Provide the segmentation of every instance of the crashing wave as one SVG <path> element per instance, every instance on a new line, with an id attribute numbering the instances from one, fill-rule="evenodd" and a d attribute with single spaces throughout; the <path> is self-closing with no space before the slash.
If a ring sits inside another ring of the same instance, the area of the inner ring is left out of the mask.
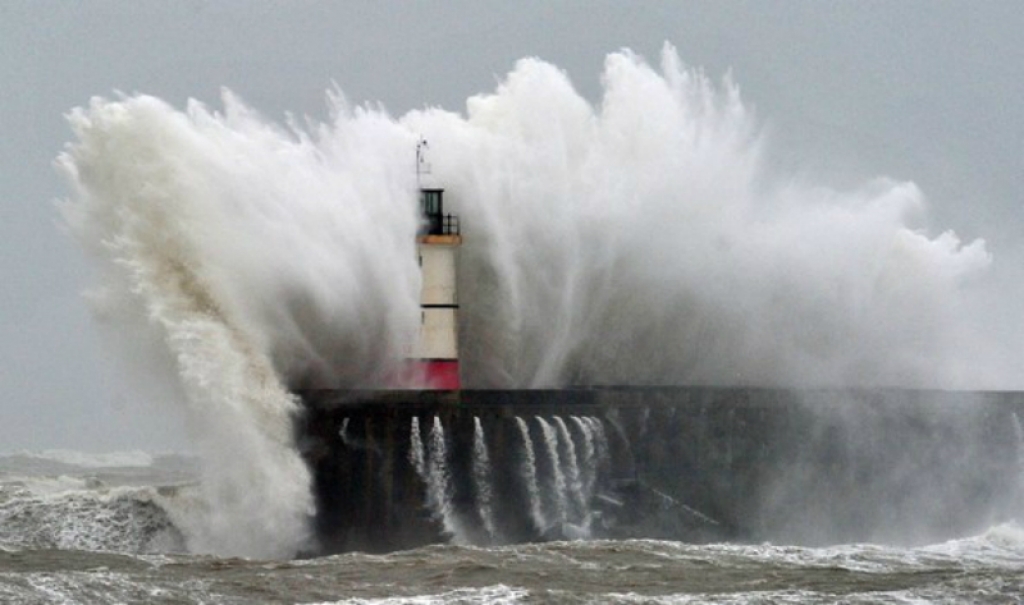
<path id="1" fill-rule="evenodd" d="M 33 489 L 25 485 L 7 483 L 0 492 L 0 547 L 7 549 L 53 549 L 126 552 L 136 554 L 186 552 L 186 537 L 173 522 L 165 507 L 168 500 L 175 497 L 179 487 L 103 488 L 97 480 L 74 480 L 52 481 L 48 489 Z M 63 483 L 65 490 L 53 491 L 56 483 Z M 79 489 L 66 489 L 76 483 Z"/>

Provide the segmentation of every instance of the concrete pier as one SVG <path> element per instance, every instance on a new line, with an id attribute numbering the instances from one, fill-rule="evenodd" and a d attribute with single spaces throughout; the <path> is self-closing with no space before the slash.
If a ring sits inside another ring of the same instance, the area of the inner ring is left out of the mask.
<path id="1" fill-rule="evenodd" d="M 890 390 L 786 390 L 731 388 L 614 388 L 592 389 L 487 391 L 302 392 L 305 411 L 298 428 L 300 447 L 313 472 L 318 507 L 317 530 L 322 552 L 394 550 L 443 541 L 491 544 L 551 539 L 644 537 L 694 541 L 770 541 L 804 544 L 868 541 L 916 543 L 967 535 L 1024 512 L 1024 394 Z M 443 456 L 432 450 L 435 425 L 443 442 Z M 417 447 L 433 473 L 416 468 Z M 477 441 L 486 445 L 483 459 Z"/>

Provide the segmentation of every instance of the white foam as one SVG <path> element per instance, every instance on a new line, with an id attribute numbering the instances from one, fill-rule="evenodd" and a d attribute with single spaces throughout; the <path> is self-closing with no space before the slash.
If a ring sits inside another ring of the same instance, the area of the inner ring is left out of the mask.
<path id="1" fill-rule="evenodd" d="M 0 543 L 6 548 L 67 549 L 137 553 L 148 552 L 180 552 L 185 548 L 184 538 L 172 522 L 165 507 L 174 497 L 162 494 L 156 488 L 106 488 L 88 485 L 84 480 L 62 479 L 47 481 L 37 481 L 23 488 L 7 489 L 0 504 Z"/>
<path id="2" fill-rule="evenodd" d="M 478 604 L 501 605 L 530 602 L 528 591 L 499 584 L 480 588 L 461 588 L 445 592 L 427 595 L 415 595 L 395 597 L 371 598 L 356 598 L 327 602 L 322 602 L 318 605 L 389 605 L 396 604 L 423 605 Z"/>
<path id="3" fill-rule="evenodd" d="M 170 588 L 151 577 L 139 577 L 129 573 L 106 571 L 101 568 L 84 572 L 80 571 L 36 572 L 20 575 L 17 582 L 6 583 L 0 573 L 0 599 L 7 598 L 12 603 L 54 603 L 69 604 L 103 602 L 127 603 L 131 602 L 168 600 L 209 603 L 217 602 L 217 598 L 209 589 L 209 581 L 190 579 L 174 582 Z"/>
<path id="4" fill-rule="evenodd" d="M 961 561 L 966 565 L 985 567 L 1002 567 L 1019 568 L 1024 566 L 1024 529 L 1016 521 L 993 525 L 980 535 L 953 540 L 919 549 L 921 553 L 927 556 L 949 558 Z"/>
<path id="5" fill-rule="evenodd" d="M 88 477 L 79 477 L 63 475 L 55 476 L 43 476 L 23 474 L 5 476 L 2 487 L 4 493 L 22 493 L 43 496 L 53 494 L 61 494 L 72 491 L 88 490 L 93 479 Z"/>

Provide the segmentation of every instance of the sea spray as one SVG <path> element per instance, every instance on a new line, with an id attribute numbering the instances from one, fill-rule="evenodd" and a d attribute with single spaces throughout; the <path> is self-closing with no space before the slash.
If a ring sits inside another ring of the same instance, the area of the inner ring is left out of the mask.
<path id="1" fill-rule="evenodd" d="M 583 417 L 584 422 L 593 428 L 593 439 L 596 456 L 595 465 L 595 473 L 599 475 L 602 469 L 609 470 L 611 462 L 611 453 L 606 432 L 603 423 L 599 418 L 593 417 Z"/>
<path id="2" fill-rule="evenodd" d="M 494 513 L 491 479 L 491 466 L 483 427 L 479 418 L 474 415 L 473 477 L 478 512 L 489 539 L 492 543 L 498 538 Z"/>
<path id="3" fill-rule="evenodd" d="M 291 416 L 297 406 L 288 391 L 294 386 L 372 385 L 398 361 L 414 333 L 419 278 L 413 254 L 416 223 L 413 178 L 399 169 L 389 178 L 389 153 L 405 151 L 405 143 L 373 132 L 398 128 L 385 120 L 334 125 L 312 134 L 291 135 L 263 121 L 227 94 L 225 114 L 217 115 L 192 102 L 184 115 L 148 96 L 111 102 L 99 99 L 70 116 L 79 141 L 60 158 L 77 194 L 64 208 L 66 220 L 82 242 L 101 262 L 104 280 L 94 299 L 100 301 L 100 316 L 113 328 L 160 349 L 149 357 L 169 367 L 189 413 L 189 427 L 209 462 L 206 469 L 211 527 L 197 530 L 195 548 L 222 553 L 277 556 L 292 554 L 305 542 L 312 503 L 308 473 L 292 444 Z M 385 200 L 370 207 L 360 206 L 365 198 Z"/>
<path id="4" fill-rule="evenodd" d="M 425 504 L 436 520 L 440 521 L 443 531 L 457 543 L 463 543 L 461 525 L 456 518 L 452 497 L 452 488 L 447 456 L 447 449 L 443 427 L 439 418 L 435 417 L 430 433 L 429 446 L 429 455 L 424 449 L 418 417 L 414 416 L 411 421 L 409 459 L 415 471 L 425 485 L 426 499 Z"/>
<path id="5" fill-rule="evenodd" d="M 573 424 L 577 429 L 581 437 L 583 448 L 583 464 L 580 472 L 583 492 L 588 500 L 593 496 L 597 478 L 597 467 L 598 463 L 597 454 L 594 444 L 593 427 L 584 419 L 578 416 L 572 416 L 571 419 Z"/>
<path id="6" fill-rule="evenodd" d="M 427 472 L 425 455 L 418 416 L 413 416 L 410 429 L 410 442 L 409 459 L 414 469 L 422 481 L 427 481 Z"/>
<path id="7" fill-rule="evenodd" d="M 588 510 L 587 498 L 584 493 L 582 478 L 574 441 L 566 423 L 562 417 L 555 416 L 554 421 L 560 436 L 560 442 L 565 463 L 567 488 L 575 513 L 572 518 L 576 523 L 585 521 Z"/>
<path id="8" fill-rule="evenodd" d="M 450 206 L 468 226 L 460 267 L 460 331 L 467 339 L 463 364 L 467 384 L 510 388 L 591 384 L 950 385 L 965 379 L 959 338 L 969 338 L 958 312 L 965 280 L 985 270 L 990 260 L 981 241 L 962 246 L 951 232 L 929 239 L 918 227 L 925 201 L 916 185 L 880 179 L 850 193 L 773 178 L 762 170 L 763 144 L 734 84 L 713 85 L 701 73 L 683 68 L 672 48 L 665 48 L 660 72 L 629 52 L 611 54 L 605 63 L 603 100 L 594 107 L 576 93 L 564 72 L 535 59 L 522 60 L 494 93 L 470 98 L 465 118 L 432 109 L 409 114 L 402 121 L 431 140 L 433 177 L 445 185 Z"/>
<path id="9" fill-rule="evenodd" d="M 991 261 L 982 241 L 962 244 L 951 231 L 931 238 L 920 227 L 925 199 L 915 185 L 880 179 L 847 193 L 764 173 L 759 130 L 731 81 L 715 85 L 665 47 L 658 69 L 626 50 L 608 56 L 602 78 L 604 97 L 594 105 L 577 94 L 564 71 L 537 59 L 522 59 L 494 92 L 469 98 L 464 115 L 429 108 L 394 119 L 378 108 L 352 108 L 338 95 L 330 98 L 332 114 L 326 123 L 284 127 L 268 122 L 227 92 L 220 113 L 191 101 L 183 112 L 147 95 L 95 101 L 69 115 L 77 139 L 59 159 L 74 192 L 63 213 L 74 235 L 100 263 L 101 283 L 92 296 L 97 315 L 124 346 L 125 357 L 148 359 L 172 380 L 169 398 L 183 401 L 199 449 L 205 453 L 209 517 L 190 546 L 222 553 L 285 557 L 305 544 L 313 505 L 309 476 L 292 444 L 297 387 L 372 388 L 393 375 L 418 330 L 420 279 L 414 247 L 418 223 L 413 152 L 421 135 L 431 140 L 432 178 L 446 189 L 448 210 L 460 214 L 466 231 L 459 264 L 461 367 L 466 386 L 520 387 L 601 384 L 881 385 L 967 387 L 987 370 L 962 306 L 970 283 Z"/>
<path id="10" fill-rule="evenodd" d="M 555 512 L 555 522 L 562 523 L 567 522 L 568 502 L 566 481 L 561 459 L 558 450 L 558 434 L 555 428 L 542 417 L 536 416 L 536 420 L 540 428 L 545 451 L 550 469 L 549 484 L 546 493 L 553 503 Z"/>
<path id="11" fill-rule="evenodd" d="M 430 444 L 428 462 L 428 499 L 432 508 L 441 521 L 445 533 L 453 544 L 467 544 L 466 532 L 455 508 L 453 497 L 453 487 L 449 465 L 446 441 L 443 425 L 439 417 L 435 416 L 430 435 Z"/>
<path id="12" fill-rule="evenodd" d="M 145 309 L 148 330 L 158 335 L 151 341 L 164 343 L 180 383 L 189 416 L 189 426 L 205 459 L 203 484 L 209 513 L 186 530 L 191 550 L 273 557 L 290 556 L 307 543 L 313 505 L 308 471 L 293 445 L 292 418 L 297 403 L 280 379 L 262 333 L 241 310 L 242 294 L 227 274 L 231 263 L 220 263 L 239 251 L 230 242 L 248 242 L 251 235 L 233 236 L 230 222 L 247 225 L 244 211 L 232 219 L 214 185 L 230 186 L 231 178 L 217 168 L 203 169 L 202 162 L 223 168 L 225 148 L 215 144 L 233 135 L 210 116 L 182 116 L 154 99 L 140 98 L 118 103 L 94 102 L 90 109 L 73 112 L 71 119 L 80 141 L 62 156 L 62 163 L 80 188 L 77 200 L 64 208 L 68 222 L 86 245 L 107 261 L 107 298 L 132 300 Z M 200 118 L 214 124 L 213 130 L 227 137 L 214 136 L 199 125 Z"/>
<path id="13" fill-rule="evenodd" d="M 527 421 L 517 416 L 515 420 L 520 434 L 523 452 L 520 464 L 520 470 L 527 494 L 530 510 L 530 515 L 536 529 L 542 532 L 547 526 L 547 520 L 543 510 L 543 506 L 537 474 L 537 466 L 535 453 Z"/>

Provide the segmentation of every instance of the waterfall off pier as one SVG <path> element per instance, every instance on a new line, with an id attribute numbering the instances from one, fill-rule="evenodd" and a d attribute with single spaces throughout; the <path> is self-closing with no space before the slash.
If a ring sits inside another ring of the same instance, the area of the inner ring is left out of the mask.
<path id="1" fill-rule="evenodd" d="M 437 542 L 485 545 L 554 539 L 653 538 L 689 541 L 783 541 L 810 544 L 862 541 L 914 543 L 962 535 L 1014 517 L 1023 507 L 1020 416 L 1024 413 L 1024 394 L 889 390 L 787 390 L 720 388 L 613 388 L 603 389 L 355 392 L 311 391 L 300 393 L 306 408 L 299 426 L 299 442 L 314 476 L 319 546 L 323 552 L 393 550 Z"/>

